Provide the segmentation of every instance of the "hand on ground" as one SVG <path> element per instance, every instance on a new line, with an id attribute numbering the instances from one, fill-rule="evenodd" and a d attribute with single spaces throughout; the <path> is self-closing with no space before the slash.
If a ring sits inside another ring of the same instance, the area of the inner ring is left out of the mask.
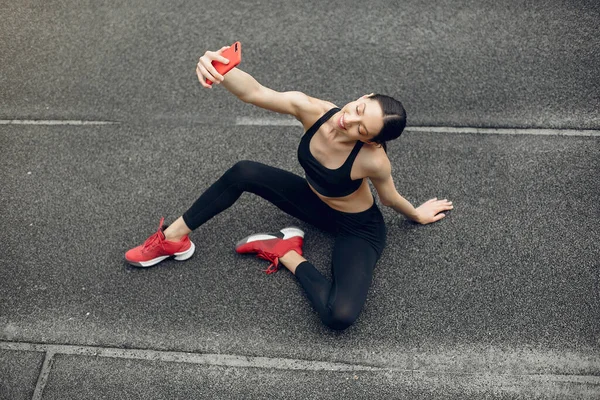
<path id="1" fill-rule="evenodd" d="M 424 203 L 420 206 L 416 208 L 417 213 L 417 217 L 416 222 L 423 224 L 427 224 L 432 223 L 438 221 L 447 215 L 442 212 L 445 211 L 452 210 L 453 208 L 452 202 L 447 200 L 448 199 L 438 200 L 437 198 L 433 198 Z"/>

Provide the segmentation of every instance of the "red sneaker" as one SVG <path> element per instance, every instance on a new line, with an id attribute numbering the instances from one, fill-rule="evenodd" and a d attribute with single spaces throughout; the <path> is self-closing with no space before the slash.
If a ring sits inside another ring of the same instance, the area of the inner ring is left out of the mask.
<path id="1" fill-rule="evenodd" d="M 195 250 L 195 245 L 189 239 L 187 235 L 183 237 L 180 241 L 172 241 L 166 240 L 163 231 L 167 227 L 163 226 L 164 218 L 161 218 L 157 232 L 151 236 L 141 245 L 127 251 L 125 257 L 129 264 L 139 267 L 150 267 L 172 256 L 177 260 L 181 261 L 189 259 L 193 254 Z"/>
<path id="2" fill-rule="evenodd" d="M 254 234 L 247 237 L 238 242 L 235 249 L 238 254 L 257 253 L 258 257 L 270 261 L 271 265 L 264 271 L 268 274 L 272 274 L 278 271 L 279 267 L 279 257 L 281 257 L 292 249 L 302 256 L 302 248 L 304 232 L 298 228 L 294 227 L 288 227 L 282 229 L 277 233 L 272 234 L 268 233 L 264 233 Z"/>

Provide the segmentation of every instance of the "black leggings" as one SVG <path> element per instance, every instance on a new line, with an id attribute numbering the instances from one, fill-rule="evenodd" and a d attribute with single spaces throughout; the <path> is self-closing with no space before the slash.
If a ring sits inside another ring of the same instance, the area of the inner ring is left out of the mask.
<path id="1" fill-rule="evenodd" d="M 203 193 L 200 197 L 183 215 L 184 221 L 189 228 L 194 230 L 214 216 L 234 204 L 243 192 L 251 192 L 267 200 L 288 214 L 326 231 L 334 233 L 336 237 L 332 257 L 332 274 L 333 282 L 329 282 L 310 262 L 303 262 L 297 268 L 295 274 L 300 283 L 324 324 L 331 328 L 340 330 L 348 327 L 357 319 L 366 299 L 368 290 L 372 280 L 373 269 L 385 246 L 386 230 L 383 218 L 375 203 L 369 210 L 358 213 L 345 213 L 333 209 L 318 198 L 312 191 L 304 178 L 284 170 L 251 161 L 240 161 L 233 166 L 218 180 Z"/>

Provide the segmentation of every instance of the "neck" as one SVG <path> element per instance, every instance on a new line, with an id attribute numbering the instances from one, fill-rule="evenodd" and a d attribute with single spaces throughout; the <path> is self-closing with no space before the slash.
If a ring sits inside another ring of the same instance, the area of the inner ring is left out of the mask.
<path id="1" fill-rule="evenodd" d="M 328 138 L 331 142 L 343 144 L 351 144 L 356 143 L 356 140 L 348 137 L 344 132 L 339 131 L 339 129 L 333 128 L 332 128 L 330 132 L 326 134 L 327 140 Z"/>
<path id="2" fill-rule="evenodd" d="M 337 124 L 339 117 L 339 113 L 337 113 L 327 121 L 327 125 L 326 137 L 331 141 L 337 143 L 345 144 L 356 143 L 356 140 L 348 137 L 344 131 L 341 131 Z"/>

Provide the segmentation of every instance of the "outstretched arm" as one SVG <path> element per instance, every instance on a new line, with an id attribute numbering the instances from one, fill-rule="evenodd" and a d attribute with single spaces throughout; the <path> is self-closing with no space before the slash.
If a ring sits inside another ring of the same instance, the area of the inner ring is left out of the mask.
<path id="1" fill-rule="evenodd" d="M 391 173 L 391 164 L 387 158 L 381 158 L 378 162 L 370 179 L 377 191 L 383 205 L 390 207 L 402 214 L 409 219 L 421 224 L 428 224 L 439 220 L 445 217 L 444 211 L 453 209 L 452 203 L 446 199 L 440 200 L 436 198 L 431 199 L 416 208 L 407 200 L 398 193 L 395 187 Z"/>
<path id="2" fill-rule="evenodd" d="M 226 46 L 215 52 L 207 51 L 199 60 L 196 71 L 199 80 L 203 87 L 210 88 L 213 86 L 206 83 L 204 79 L 208 79 L 217 84 L 221 84 L 229 91 L 241 100 L 259 107 L 280 113 L 293 115 L 298 119 L 302 121 L 307 113 L 314 113 L 315 105 L 320 101 L 310 97 L 303 93 L 296 91 L 278 92 L 262 85 L 258 82 L 249 74 L 235 67 L 224 76 L 218 73 L 211 62 L 214 60 L 225 63 L 229 61 L 220 54 L 229 47 Z"/>

